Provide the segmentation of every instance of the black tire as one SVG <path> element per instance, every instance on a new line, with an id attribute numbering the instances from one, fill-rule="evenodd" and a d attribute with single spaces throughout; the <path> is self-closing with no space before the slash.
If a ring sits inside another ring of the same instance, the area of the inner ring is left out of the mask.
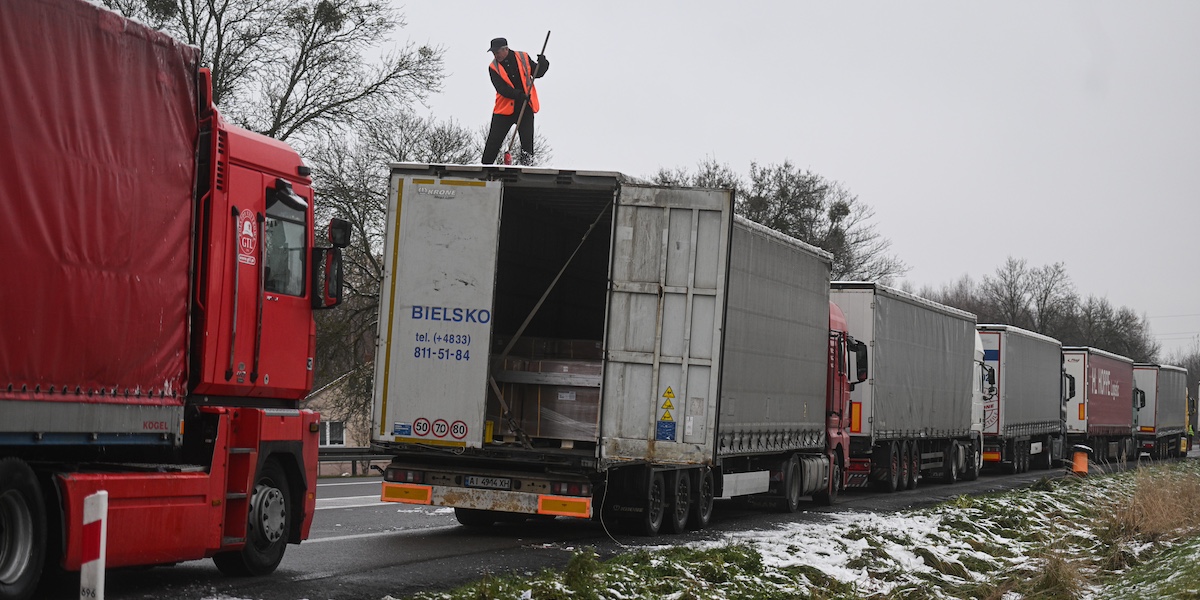
<path id="1" fill-rule="evenodd" d="M 670 533 L 684 533 L 687 528 L 692 500 L 692 486 L 689 470 L 678 470 L 671 474 L 667 479 L 670 502 L 665 520 L 666 529 Z"/>
<path id="2" fill-rule="evenodd" d="M 495 524 L 497 517 L 493 512 L 485 510 L 474 509 L 454 507 L 455 518 L 461 525 L 472 528 L 488 528 Z"/>
<path id="3" fill-rule="evenodd" d="M 214 563 L 223 574 L 230 576 L 260 576 L 272 573 L 282 560 L 288 543 L 292 517 L 292 499 L 286 474 L 278 462 L 272 458 L 266 462 L 256 478 L 250 501 L 246 539 L 242 550 L 219 553 L 213 556 Z"/>
<path id="4" fill-rule="evenodd" d="M 691 527 L 698 530 L 707 527 L 711 521 L 715 497 L 715 480 L 713 472 L 710 468 L 701 468 L 693 482 L 694 490 L 689 522 Z"/>
<path id="5" fill-rule="evenodd" d="M 967 450 L 968 454 L 966 463 L 967 467 L 961 478 L 966 481 L 974 481 L 978 479 L 982 470 L 982 453 L 980 447 L 972 442 Z"/>
<path id="6" fill-rule="evenodd" d="M 909 459 L 909 478 L 908 489 L 913 490 L 917 488 L 921 473 L 921 454 L 919 442 L 915 441 L 911 441 Z"/>
<path id="7" fill-rule="evenodd" d="M 645 509 L 637 522 L 638 532 L 642 535 L 650 537 L 658 534 L 664 522 L 667 510 L 667 492 L 665 480 L 662 472 L 654 472 L 650 478 L 645 501 Z"/>
<path id="8" fill-rule="evenodd" d="M 898 446 L 899 450 L 899 471 L 897 477 L 897 490 L 901 491 L 909 489 L 910 479 L 911 457 L 911 449 L 910 442 L 906 441 L 901 441 Z"/>
<path id="9" fill-rule="evenodd" d="M 1048 470 L 1052 468 L 1053 464 L 1051 445 L 1051 440 L 1047 438 L 1042 440 L 1042 450 L 1034 462 L 1034 468 L 1041 470 Z"/>
<path id="10" fill-rule="evenodd" d="M 781 485 L 782 504 L 781 508 L 783 512 L 794 513 L 798 511 L 801 503 L 802 493 L 802 476 L 800 463 L 796 456 L 792 455 L 782 464 L 783 478 Z"/>
<path id="11" fill-rule="evenodd" d="M 831 506 L 835 505 L 842 485 L 843 475 L 842 470 L 840 448 L 831 464 L 831 476 L 826 489 L 816 492 L 813 496 L 814 501 L 819 504 L 825 506 Z"/>
<path id="12" fill-rule="evenodd" d="M 1009 475 L 1018 473 L 1020 464 L 1019 457 L 1019 442 L 1013 441 L 1006 444 L 1006 455 L 1009 460 L 1002 462 L 1002 472 Z"/>
<path id="13" fill-rule="evenodd" d="M 952 441 L 945 446 L 943 453 L 943 474 L 942 478 L 945 483 L 952 484 L 958 480 L 958 463 L 956 455 L 956 450 L 957 446 L 956 442 Z"/>
<path id="14" fill-rule="evenodd" d="M 872 461 L 873 469 L 876 473 L 876 479 L 875 484 L 878 490 L 889 493 L 897 491 L 898 485 L 898 478 L 899 460 L 897 443 L 891 442 L 876 447 L 873 453 Z"/>
<path id="15" fill-rule="evenodd" d="M 34 472 L 24 461 L 14 458 L 0 459 L 0 600 L 23 600 L 31 597 L 37 587 L 45 557 L 47 542 L 47 524 L 42 492 Z"/>

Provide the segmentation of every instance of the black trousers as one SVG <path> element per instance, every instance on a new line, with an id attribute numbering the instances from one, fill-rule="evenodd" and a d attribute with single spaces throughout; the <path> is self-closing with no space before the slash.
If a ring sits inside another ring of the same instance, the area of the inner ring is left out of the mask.
<path id="1" fill-rule="evenodd" d="M 485 144 L 482 160 L 482 164 L 494 164 L 507 135 L 513 125 L 517 123 L 519 113 L 514 110 L 514 114 L 510 115 L 493 114 L 489 134 Z M 522 151 L 526 161 L 531 160 L 534 153 L 534 112 L 527 106 L 525 110 L 524 118 L 520 118 L 520 125 L 518 131 Z"/>

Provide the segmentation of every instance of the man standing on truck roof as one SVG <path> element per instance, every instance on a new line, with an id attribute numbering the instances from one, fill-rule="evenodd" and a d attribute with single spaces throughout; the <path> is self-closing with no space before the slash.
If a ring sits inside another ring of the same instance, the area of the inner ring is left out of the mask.
<path id="1" fill-rule="evenodd" d="M 528 53 L 520 51 L 510 51 L 506 38 L 496 38 L 491 40 L 489 51 L 493 54 L 494 58 L 489 67 L 490 77 L 496 92 L 495 102 L 489 134 L 485 146 L 482 159 L 483 164 L 494 164 L 504 140 L 511 127 L 519 122 L 518 131 L 522 148 L 522 164 L 532 159 L 534 152 L 534 115 L 539 109 L 538 95 L 532 79 L 542 77 L 548 71 L 549 63 L 545 56 L 539 53 L 536 62 L 531 61 Z"/>

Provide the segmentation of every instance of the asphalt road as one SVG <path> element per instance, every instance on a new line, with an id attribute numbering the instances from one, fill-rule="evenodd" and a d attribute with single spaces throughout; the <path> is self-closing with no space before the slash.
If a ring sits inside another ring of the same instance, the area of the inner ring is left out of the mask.
<path id="1" fill-rule="evenodd" d="M 718 502 L 711 526 L 704 531 L 649 539 L 607 529 L 599 522 L 562 518 L 546 521 L 501 525 L 483 531 L 458 526 L 451 509 L 414 506 L 379 502 L 380 478 L 328 479 L 318 484 L 318 507 L 309 541 L 289 547 L 281 565 L 271 577 L 231 579 L 221 575 L 210 560 L 188 562 L 169 567 L 109 571 L 106 576 L 106 597 L 115 600 L 144 599 L 255 599 L 270 600 L 379 599 L 389 595 L 399 598 L 421 591 L 445 590 L 486 574 L 533 573 L 547 567 L 563 567 L 576 549 L 591 546 L 603 557 L 634 547 L 713 539 L 729 532 L 771 528 L 784 522 L 822 519 L 822 512 L 854 510 L 886 512 L 935 503 L 965 494 L 980 494 L 1029 485 L 1044 477 L 1062 475 L 1061 470 L 1009 475 L 985 474 L 975 482 L 961 482 L 951 485 L 923 480 L 918 489 L 890 494 L 856 491 L 845 493 L 835 507 L 827 508 L 808 503 L 795 515 L 778 512 L 768 505 L 747 506 L 743 503 Z M 67 577 L 42 591 L 45 598 L 77 598 L 78 577 Z"/>

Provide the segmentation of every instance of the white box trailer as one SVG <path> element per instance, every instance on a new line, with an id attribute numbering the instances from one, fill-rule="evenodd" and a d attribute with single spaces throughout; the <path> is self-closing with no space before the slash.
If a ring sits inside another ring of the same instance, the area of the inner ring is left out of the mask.
<path id="1" fill-rule="evenodd" d="M 1073 396 L 1074 380 L 1065 378 L 1063 371 L 1062 344 L 1058 340 L 1013 326 L 1000 324 L 982 324 L 977 326 L 984 348 L 984 362 L 995 374 L 995 391 L 992 397 L 984 402 L 984 447 L 983 458 L 985 465 L 999 466 L 1009 473 L 1023 472 L 1030 467 L 1049 469 L 1064 456 L 1065 424 L 1065 401 Z"/>
<path id="2" fill-rule="evenodd" d="M 851 433 L 851 485 L 861 486 L 873 483 L 888 492 L 915 486 L 920 476 L 931 473 L 953 482 L 961 475 L 974 480 L 981 469 L 981 430 L 983 393 L 986 383 L 982 367 L 983 350 L 975 330 L 976 316 L 875 282 L 832 282 L 831 300 L 845 312 L 851 336 L 867 344 L 872 357 L 870 379 L 852 392 Z"/>
<path id="3" fill-rule="evenodd" d="M 1187 370 L 1176 366 L 1141 363 L 1134 363 L 1134 383 L 1137 396 L 1134 428 L 1138 445 L 1141 451 L 1160 458 L 1179 456 L 1186 451 L 1187 405 Z"/>
<path id="4" fill-rule="evenodd" d="M 596 516 L 599 508 L 653 534 L 664 521 L 672 531 L 706 523 L 714 497 L 770 493 L 794 511 L 802 494 L 830 500 L 842 488 L 847 440 L 837 417 L 827 418 L 829 397 L 847 402 L 853 342 L 841 331 L 832 332 L 828 289 L 831 255 L 734 215 L 731 191 L 648 185 L 615 173 L 503 167 L 402 164 L 392 166 L 375 383 L 373 444 L 396 457 L 385 474 L 384 500 L 451 506 L 465 525 L 488 525 L 506 515 Z M 840 377 L 842 396 L 826 394 L 829 376 Z"/>

